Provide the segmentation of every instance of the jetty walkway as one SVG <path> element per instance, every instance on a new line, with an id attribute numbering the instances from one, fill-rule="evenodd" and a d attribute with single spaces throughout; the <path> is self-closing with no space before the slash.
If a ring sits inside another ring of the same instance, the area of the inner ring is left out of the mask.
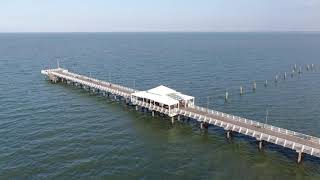
<path id="1" fill-rule="evenodd" d="M 150 90 L 145 91 L 141 91 L 116 84 L 73 73 L 61 68 L 53 69 L 42 70 L 41 73 L 48 77 L 50 81 L 55 83 L 59 82 L 63 82 L 84 88 L 94 92 L 100 93 L 106 96 L 111 96 L 117 99 L 123 100 L 128 104 L 135 106 L 137 111 L 140 107 L 149 110 L 152 114 L 153 117 L 156 112 L 170 116 L 173 124 L 175 120 L 179 120 L 182 118 L 192 118 L 199 122 L 201 128 L 206 128 L 210 125 L 218 126 L 222 128 L 226 131 L 226 137 L 231 138 L 233 132 L 235 132 L 255 138 L 258 142 L 258 148 L 262 149 L 266 142 L 271 143 L 291 149 L 297 152 L 297 162 L 301 163 L 304 154 L 308 154 L 316 157 L 320 157 L 320 138 L 315 137 L 278 127 L 262 123 L 237 116 L 194 105 L 194 97 L 183 94 L 164 86 L 160 86 Z"/>

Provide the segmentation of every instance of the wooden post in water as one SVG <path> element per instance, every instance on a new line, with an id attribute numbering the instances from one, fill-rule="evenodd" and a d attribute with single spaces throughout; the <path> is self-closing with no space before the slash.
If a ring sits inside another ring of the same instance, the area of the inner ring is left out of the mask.
<path id="1" fill-rule="evenodd" d="M 253 81 L 253 91 L 256 91 L 256 81 Z"/>
<path id="2" fill-rule="evenodd" d="M 229 101 L 228 100 L 228 91 L 226 89 L 225 96 L 225 102 Z"/>
<path id="3" fill-rule="evenodd" d="M 279 82 L 278 81 L 278 75 L 276 75 L 275 78 L 275 83 Z"/>
<path id="4" fill-rule="evenodd" d="M 284 80 L 286 80 L 287 74 L 285 71 L 284 76 Z"/>
<path id="5" fill-rule="evenodd" d="M 264 86 L 267 87 L 268 81 L 269 80 L 265 80 Z"/>
<path id="6" fill-rule="evenodd" d="M 244 87 L 240 86 L 240 96 L 243 95 L 243 88 Z"/>

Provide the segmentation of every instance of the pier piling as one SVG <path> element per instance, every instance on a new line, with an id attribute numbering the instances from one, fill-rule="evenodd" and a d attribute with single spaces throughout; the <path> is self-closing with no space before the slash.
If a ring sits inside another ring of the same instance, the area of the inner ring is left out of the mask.
<path id="1" fill-rule="evenodd" d="M 258 149 L 261 151 L 263 148 L 263 142 L 264 141 L 260 140 L 258 142 Z"/>
<path id="2" fill-rule="evenodd" d="M 297 162 L 299 165 L 302 161 L 302 157 L 303 155 L 301 151 L 298 151 L 300 152 L 296 152 L 298 153 L 297 156 Z"/>
<path id="3" fill-rule="evenodd" d="M 232 134 L 231 130 L 227 130 L 226 133 L 226 137 L 227 139 L 231 139 L 232 135 Z"/>

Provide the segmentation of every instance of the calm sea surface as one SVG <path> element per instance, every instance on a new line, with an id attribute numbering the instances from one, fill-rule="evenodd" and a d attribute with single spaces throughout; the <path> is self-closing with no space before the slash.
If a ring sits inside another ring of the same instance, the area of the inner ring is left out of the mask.
<path id="1" fill-rule="evenodd" d="M 172 126 L 167 118 L 159 117 L 152 118 L 149 113 L 137 112 L 131 108 L 77 88 L 61 84 L 50 84 L 40 73 L 40 69 L 56 67 L 56 59 L 60 57 L 60 65 L 67 69 L 103 80 L 108 80 L 131 87 L 135 86 L 139 89 L 148 89 L 162 84 L 194 96 L 198 105 L 206 106 L 209 95 L 209 106 L 214 109 L 264 122 L 267 106 L 269 110 L 268 123 L 274 125 L 320 137 L 320 33 L 306 33 L 100 33 L 34 34 L 0 34 L 0 179 L 75 179 L 91 177 L 113 179 L 229 179 L 320 179 L 320 159 L 306 156 L 301 166 L 295 163 L 296 154 L 289 150 L 270 144 L 261 152 L 257 151 L 256 140 L 236 134 L 232 141 L 228 142 L 222 129 L 210 127 L 208 131 L 201 131 L 198 124 L 194 122 L 177 122 Z M 292 78 L 290 74 L 294 63 L 302 67 L 303 73 Z M 305 65 L 314 63 L 316 67 L 314 71 L 306 71 Z M 257 83 L 257 91 L 252 93 L 252 83 L 255 79 Z M 229 102 L 223 102 L 226 89 L 229 93 Z M 239 86 L 243 86 L 245 93 L 241 98 L 239 95 Z M 278 73 L 280 81 L 275 85 L 274 78 Z M 287 80 L 283 80 L 284 71 L 288 74 Z M 268 85 L 265 89 L 263 82 L 268 79 Z"/>

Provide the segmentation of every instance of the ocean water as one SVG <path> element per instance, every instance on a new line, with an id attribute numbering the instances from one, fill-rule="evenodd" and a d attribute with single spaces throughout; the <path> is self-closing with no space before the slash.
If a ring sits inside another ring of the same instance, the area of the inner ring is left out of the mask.
<path id="1" fill-rule="evenodd" d="M 236 134 L 231 141 L 227 141 L 223 130 L 210 126 L 208 131 L 201 130 L 196 122 L 176 122 L 173 126 L 166 117 L 151 117 L 149 113 L 138 112 L 131 108 L 109 99 L 89 93 L 78 88 L 62 84 L 50 84 L 40 73 L 41 69 L 56 67 L 56 59 L 60 59 L 60 66 L 78 73 L 144 90 L 163 84 L 187 94 L 195 96 L 197 104 L 225 112 L 264 122 L 266 109 L 269 109 L 268 123 L 277 126 L 320 137 L 320 33 L 56 33 L 31 33 L 27 34 L 0 34 L 0 179 L 85 179 L 89 177 L 105 179 L 293 179 L 320 179 L 320 158 L 305 156 L 303 163 L 299 165 L 295 163 L 296 154 L 290 150 L 269 144 L 259 153 L 255 140 Z M 294 64 L 302 68 L 303 74 L 290 76 Z M 315 69 L 307 72 L 305 65 L 315 63 Z M 252 92 L 252 81 L 257 81 L 257 90 Z M 229 92 L 229 102 L 224 101 L 225 90 Z M 239 95 L 239 86 L 244 86 L 244 96 Z M 275 75 L 279 75 L 279 83 L 274 83 Z M 284 71 L 288 73 L 287 80 L 283 79 Z M 264 80 L 268 80 L 268 86 L 264 87 Z"/>

